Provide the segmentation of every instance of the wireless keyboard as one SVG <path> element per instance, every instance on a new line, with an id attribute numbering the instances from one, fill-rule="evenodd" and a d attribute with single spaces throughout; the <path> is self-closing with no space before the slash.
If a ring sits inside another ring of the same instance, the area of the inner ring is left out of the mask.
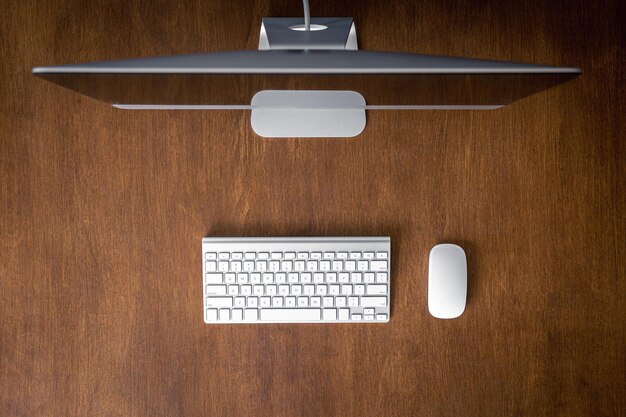
<path id="1" fill-rule="evenodd" d="M 390 312 L 390 237 L 305 237 L 247 238 L 204 238 L 202 242 L 204 322 L 209 323 L 286 323 L 291 322 L 314 323 L 388 323 Z"/>

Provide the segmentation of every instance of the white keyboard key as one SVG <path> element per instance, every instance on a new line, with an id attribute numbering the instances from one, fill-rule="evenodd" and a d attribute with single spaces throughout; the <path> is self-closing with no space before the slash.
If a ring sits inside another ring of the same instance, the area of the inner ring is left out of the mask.
<path id="1" fill-rule="evenodd" d="M 385 314 L 377 314 L 376 316 L 376 320 L 386 321 L 387 319 L 387 315 Z"/>
<path id="2" fill-rule="evenodd" d="M 367 271 L 368 269 L 368 261 L 358 261 L 357 266 L 357 270 L 360 271 Z"/>
<path id="3" fill-rule="evenodd" d="M 387 285 L 367 285 L 367 286 L 366 290 L 368 295 L 383 295 L 387 294 Z"/>
<path id="4" fill-rule="evenodd" d="M 208 273 L 206 274 L 205 275 L 205 284 L 222 284 L 223 282 L 223 277 L 221 273 Z"/>
<path id="5" fill-rule="evenodd" d="M 282 261 L 281 264 L 281 270 L 285 272 L 291 272 L 293 269 L 293 262 L 291 261 Z"/>
<path id="6" fill-rule="evenodd" d="M 208 322 L 213 322 L 217 321 L 218 315 L 218 310 L 216 309 L 206 309 L 205 314 L 205 321 Z"/>
<path id="7" fill-rule="evenodd" d="M 327 294 L 327 286 L 322 284 L 316 286 L 316 293 L 317 295 L 321 295 L 323 296 Z"/>
<path id="8" fill-rule="evenodd" d="M 346 252 L 337 252 L 336 257 L 339 259 L 347 259 L 348 257 L 348 253 Z"/>
<path id="9" fill-rule="evenodd" d="M 217 270 L 217 263 L 213 261 L 209 261 L 205 262 L 205 271 L 208 272 L 213 272 Z"/>
<path id="10" fill-rule="evenodd" d="M 356 321 L 360 321 L 362 319 L 362 315 L 360 314 L 352 314 L 351 316 L 351 320 Z"/>
<path id="11" fill-rule="evenodd" d="M 303 272 L 305 269 L 305 262 L 301 260 L 299 260 L 294 262 L 294 270 L 298 272 Z"/>
<path id="12" fill-rule="evenodd" d="M 206 296 L 221 295 L 226 295 L 226 286 L 224 285 L 206 285 L 205 288 L 205 294 Z"/>
<path id="13" fill-rule="evenodd" d="M 320 307 L 321 305 L 321 297 L 316 296 L 314 297 L 310 297 L 310 303 L 311 307 Z"/>
<path id="14" fill-rule="evenodd" d="M 348 271 L 355 271 L 356 269 L 356 261 L 352 260 L 348 260 L 350 261 L 345 261 L 344 266 L 345 270 Z"/>
<path id="15" fill-rule="evenodd" d="M 253 288 L 253 293 L 255 296 L 259 296 L 264 294 L 264 286 L 262 285 L 254 285 Z"/>
<path id="16" fill-rule="evenodd" d="M 230 311 L 227 309 L 220 309 L 219 312 L 219 321 L 229 321 L 230 317 Z"/>
<path id="17" fill-rule="evenodd" d="M 280 262 L 275 260 L 269 262 L 269 270 L 272 272 L 276 272 L 280 270 Z"/>
<path id="18" fill-rule="evenodd" d="M 306 285 L 303 287 L 303 291 L 304 295 L 311 296 L 315 294 L 315 286 L 313 285 Z"/>
<path id="19" fill-rule="evenodd" d="M 242 285 L 240 290 L 241 294 L 241 295 L 248 296 L 252 294 L 252 286 L 250 285 Z"/>
<path id="20" fill-rule="evenodd" d="M 306 270 L 310 272 L 316 272 L 318 269 L 318 262 L 316 261 L 307 261 L 306 264 Z"/>
<path id="21" fill-rule="evenodd" d="M 238 273 L 237 276 L 237 283 L 240 284 L 246 284 L 248 283 L 248 279 L 249 277 L 247 273 Z"/>
<path id="22" fill-rule="evenodd" d="M 380 272 L 376 274 L 376 282 L 379 283 L 385 283 L 388 281 L 387 274 L 386 272 Z"/>
<path id="23" fill-rule="evenodd" d="M 322 298 L 322 305 L 325 307 L 332 307 L 334 304 L 334 297 L 327 296 Z"/>
<path id="24" fill-rule="evenodd" d="M 361 306 L 366 307 L 385 307 L 387 304 L 387 298 L 385 297 L 378 297 L 362 296 L 360 302 L 361 300 Z"/>
<path id="25" fill-rule="evenodd" d="M 268 308 L 260 310 L 260 317 L 262 321 L 296 322 L 302 322 L 319 321 L 321 318 L 321 314 L 320 309 L 308 309 L 304 308 L 292 309 L 273 309 L 275 308 L 267 309 Z"/>
<path id="26" fill-rule="evenodd" d="M 290 296 L 285 298 L 285 306 L 288 307 L 295 307 L 296 305 L 296 297 Z"/>
<path id="27" fill-rule="evenodd" d="M 354 284 L 358 284 L 362 283 L 362 273 L 358 272 L 356 272 L 351 274 L 351 282 Z"/>
<path id="28" fill-rule="evenodd" d="M 275 307 L 283 307 L 283 301 L 284 303 L 283 297 L 278 296 L 272 298 L 272 306 Z"/>
<path id="29" fill-rule="evenodd" d="M 244 261 L 243 264 L 243 270 L 247 272 L 251 272 L 255 270 L 255 266 L 254 261 Z"/>
<path id="30" fill-rule="evenodd" d="M 357 307 L 359 304 L 359 299 L 358 297 L 350 296 L 352 297 L 348 297 L 348 306 L 351 307 Z"/>
<path id="31" fill-rule="evenodd" d="M 349 257 L 351 259 L 355 260 L 360 258 L 361 257 L 361 253 L 359 252 L 350 252 Z"/>
<path id="32" fill-rule="evenodd" d="M 230 258 L 230 254 L 226 252 L 222 252 L 218 254 L 218 259 L 221 260 L 228 260 Z"/>
<path id="33" fill-rule="evenodd" d="M 338 276 L 339 277 L 338 281 L 341 283 L 349 283 L 350 281 L 350 275 L 351 274 L 343 272 L 345 273 L 339 273 Z"/>
<path id="34" fill-rule="evenodd" d="M 246 301 L 245 297 L 235 297 L 234 302 L 234 306 L 237 307 L 241 308 L 246 306 Z"/>
<path id="35" fill-rule="evenodd" d="M 333 272 L 331 273 L 326 273 L 326 282 L 329 283 L 336 283 L 337 281 L 337 274 Z"/>
<path id="36" fill-rule="evenodd" d="M 323 259 L 331 260 L 334 259 L 335 255 L 335 253 L 333 252 L 324 252 L 323 255 Z"/>
<path id="37" fill-rule="evenodd" d="M 253 284 L 260 284 L 261 280 L 261 274 L 259 273 L 251 273 L 250 276 L 250 283 Z"/>
<path id="38" fill-rule="evenodd" d="M 388 253 L 386 252 L 377 252 L 376 255 L 376 259 L 387 259 L 388 257 Z"/>
<path id="39" fill-rule="evenodd" d="M 257 307 L 258 305 L 258 297 L 248 297 L 247 300 L 247 306 L 250 307 Z"/>
<path id="40" fill-rule="evenodd" d="M 288 276 L 288 282 L 294 284 L 299 282 L 299 274 L 297 273 L 289 273 Z"/>
<path id="41" fill-rule="evenodd" d="M 363 314 L 366 315 L 374 315 L 375 311 L 375 309 L 373 308 L 364 308 L 363 310 Z"/>
<path id="42" fill-rule="evenodd" d="M 358 284 L 354 286 L 354 293 L 357 295 L 364 295 L 365 293 L 365 286 L 361 284 Z"/>
<path id="43" fill-rule="evenodd" d="M 274 277 L 273 273 L 263 273 L 262 276 L 262 280 L 263 284 L 272 284 L 274 281 Z"/>
<path id="44" fill-rule="evenodd" d="M 229 285 L 228 288 L 228 295 L 233 296 L 235 296 L 239 294 L 239 286 L 237 285 Z"/>
<path id="45" fill-rule="evenodd" d="M 205 260 L 216 260 L 217 258 L 217 254 L 213 252 L 208 252 L 206 253 L 205 254 Z"/>
<path id="46" fill-rule="evenodd" d="M 344 321 L 350 320 L 349 319 L 349 309 L 345 308 L 341 308 L 343 309 L 339 309 L 339 320 Z"/>
<path id="47" fill-rule="evenodd" d="M 363 254 L 363 258 L 368 259 L 374 259 L 375 255 L 373 252 L 364 252 Z"/>
<path id="48" fill-rule="evenodd" d="M 297 255 L 297 259 L 304 260 L 308 259 L 309 257 L 309 253 L 307 252 L 298 252 Z"/>
<path id="49" fill-rule="evenodd" d="M 231 313 L 232 315 L 231 319 L 234 321 L 241 321 L 243 318 L 243 310 L 241 309 L 233 309 Z"/>
<path id="50" fill-rule="evenodd" d="M 364 315 L 363 318 L 366 321 L 370 321 L 374 320 L 374 315 Z"/>
<path id="51" fill-rule="evenodd" d="M 366 272 L 368 273 L 364 273 L 364 282 L 367 283 L 374 283 L 375 281 L 375 274 L 370 272 Z"/>
<path id="52" fill-rule="evenodd" d="M 276 260 L 282 259 L 283 256 L 282 252 L 271 252 L 270 257 L 271 259 Z"/>
<path id="53" fill-rule="evenodd" d="M 277 286 L 275 285 L 267 285 L 265 288 L 265 294 L 269 295 L 270 296 L 275 296 L 277 293 Z"/>
<path id="54" fill-rule="evenodd" d="M 323 319 L 333 321 L 337 319 L 337 310 L 335 309 L 323 309 Z"/>
<path id="55" fill-rule="evenodd" d="M 284 296 L 285 296 L 289 295 L 290 289 L 289 285 L 281 285 L 278 287 L 278 291 L 279 295 Z"/>
<path id="56" fill-rule="evenodd" d="M 322 253 L 320 252 L 311 252 L 310 254 L 310 258 L 316 260 L 318 260 L 322 258 Z"/>
<path id="57" fill-rule="evenodd" d="M 291 294 L 294 295 L 298 296 L 302 294 L 302 286 L 300 285 L 292 285 L 291 288 Z"/>
<path id="58" fill-rule="evenodd" d="M 287 277 L 286 273 L 283 272 L 279 272 L 275 274 L 275 282 L 278 284 L 283 284 L 287 282 Z"/>
<path id="59" fill-rule="evenodd" d="M 227 272 L 229 269 L 229 262 L 225 261 L 222 261 L 218 262 L 218 270 L 221 272 Z"/>
<path id="60" fill-rule="evenodd" d="M 239 252 L 234 252 L 231 254 L 231 258 L 234 260 L 242 260 L 243 258 L 243 253 Z"/>
<path id="61" fill-rule="evenodd" d="M 260 297 L 259 301 L 260 307 L 270 307 L 271 303 L 271 298 L 269 297 Z"/>
<path id="62" fill-rule="evenodd" d="M 264 260 L 268 260 L 269 258 L 269 253 L 267 252 L 261 252 L 257 253 L 257 259 Z"/>
<path id="63" fill-rule="evenodd" d="M 319 264 L 319 270 L 325 272 L 330 271 L 331 269 L 331 262 L 327 260 L 323 261 L 320 261 Z"/>
<path id="64" fill-rule="evenodd" d="M 300 274 L 300 282 L 303 284 L 307 284 L 311 283 L 312 277 L 311 273 L 305 272 Z"/>
<path id="65" fill-rule="evenodd" d="M 344 269 L 343 266 L 343 262 L 341 261 L 332 261 L 332 270 L 335 271 L 341 271 Z"/>
<path id="66" fill-rule="evenodd" d="M 298 297 L 297 300 L 297 306 L 300 307 L 307 307 L 308 305 L 308 297 Z"/>
<path id="67" fill-rule="evenodd" d="M 267 262 L 265 261 L 256 261 L 255 266 L 257 271 L 261 272 L 265 272 L 267 269 Z"/>
<path id="68" fill-rule="evenodd" d="M 245 309 L 244 312 L 244 320 L 247 321 L 257 321 L 258 319 L 258 311 L 255 309 Z"/>
<path id="69" fill-rule="evenodd" d="M 224 307 L 229 307 L 229 308 L 233 306 L 233 299 L 230 297 L 207 297 L 205 300 L 205 307 L 217 307 L 215 308 Z"/>
<path id="70" fill-rule="evenodd" d="M 346 297 L 340 296 L 335 298 L 335 305 L 338 307 L 345 307 L 346 305 L 347 300 Z"/>
<path id="71" fill-rule="evenodd" d="M 284 259 L 290 259 L 292 260 L 296 258 L 296 254 L 293 252 L 288 252 L 284 253 Z"/>
<path id="72" fill-rule="evenodd" d="M 236 281 L 236 275 L 233 273 L 228 273 L 224 274 L 224 282 L 228 284 L 234 284 Z"/>
<path id="73" fill-rule="evenodd" d="M 341 294 L 344 295 L 352 295 L 352 285 L 346 284 L 348 285 L 342 285 L 341 288 Z"/>
<path id="74" fill-rule="evenodd" d="M 375 271 L 386 271 L 387 269 L 387 261 L 373 260 L 374 261 L 370 261 L 370 270 Z"/>
<path id="75" fill-rule="evenodd" d="M 328 288 L 328 292 L 329 294 L 334 296 L 339 295 L 340 291 L 340 286 L 338 285 L 329 285 Z"/>
<path id="76" fill-rule="evenodd" d="M 313 282 L 316 284 L 320 284 L 324 283 L 324 274 L 322 273 L 314 273 L 313 276 Z"/>
<path id="77" fill-rule="evenodd" d="M 256 257 L 256 253 L 254 252 L 245 252 L 244 255 L 244 259 L 247 260 L 254 260 Z"/>

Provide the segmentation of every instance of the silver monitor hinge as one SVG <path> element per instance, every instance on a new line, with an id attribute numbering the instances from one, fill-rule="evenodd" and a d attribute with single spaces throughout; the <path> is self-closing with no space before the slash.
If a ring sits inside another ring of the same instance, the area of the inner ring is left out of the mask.
<path id="1" fill-rule="evenodd" d="M 262 18 L 258 50 L 358 50 L 355 25 L 352 18 L 312 18 L 309 32 L 305 30 L 302 18 Z"/>

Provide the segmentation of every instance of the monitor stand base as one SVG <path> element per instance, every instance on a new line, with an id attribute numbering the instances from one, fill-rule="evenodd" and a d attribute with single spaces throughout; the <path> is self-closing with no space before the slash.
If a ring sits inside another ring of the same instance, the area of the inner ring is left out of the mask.
<path id="1" fill-rule="evenodd" d="M 364 129 L 366 124 L 365 105 L 365 99 L 359 93 L 352 91 L 285 90 L 265 90 L 258 93 L 252 98 L 251 105 L 252 109 L 251 122 L 252 128 L 257 135 L 268 138 L 342 138 L 358 136 Z"/>

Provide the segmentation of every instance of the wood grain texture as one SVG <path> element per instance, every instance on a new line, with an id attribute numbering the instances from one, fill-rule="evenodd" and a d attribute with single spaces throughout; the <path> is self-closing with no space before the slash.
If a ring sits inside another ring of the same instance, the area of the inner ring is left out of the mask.
<path id="1" fill-rule="evenodd" d="M 263 140 L 254 136 L 245 111 L 121 111 L 31 76 L 31 66 L 256 47 L 260 17 L 299 15 L 300 1 L 164 1 L 2 1 L 0 36 L 0 416 L 624 416 L 626 392 L 626 147 L 624 143 L 624 5 L 616 0 L 580 2 L 562 0 L 500 1 L 311 1 L 313 16 L 354 16 L 361 48 L 475 57 L 582 67 L 584 76 L 496 111 L 368 111 L 368 126 L 360 137 L 348 140 Z M 388 325 L 301 325 L 207 326 L 202 323 L 200 242 L 207 235 L 391 235 L 393 255 L 392 319 Z M 439 242 L 460 242 L 469 259 L 469 298 L 466 313 L 458 320 L 440 321 L 429 316 L 426 304 L 428 250 Z"/>

